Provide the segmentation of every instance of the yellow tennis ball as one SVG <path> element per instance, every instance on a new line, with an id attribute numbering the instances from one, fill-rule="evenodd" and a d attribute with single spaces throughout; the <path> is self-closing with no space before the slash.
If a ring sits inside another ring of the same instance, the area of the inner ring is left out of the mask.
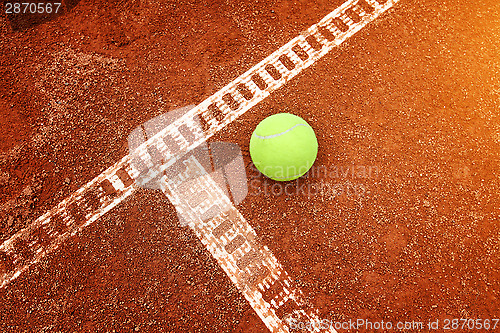
<path id="1" fill-rule="evenodd" d="M 287 113 L 280 113 L 268 117 L 261 121 L 255 129 L 250 140 L 250 152 L 251 158 L 254 164 L 259 171 L 271 179 L 279 181 L 287 181 L 297 179 L 306 173 L 312 166 L 317 156 L 318 148 L 318 143 L 314 132 L 310 125 L 300 117 Z"/>

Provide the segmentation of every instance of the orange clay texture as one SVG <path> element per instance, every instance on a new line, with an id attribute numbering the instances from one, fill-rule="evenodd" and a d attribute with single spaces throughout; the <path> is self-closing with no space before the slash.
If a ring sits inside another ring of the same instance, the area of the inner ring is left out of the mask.
<path id="1" fill-rule="evenodd" d="M 375 321 L 422 321 L 458 318 L 500 318 L 500 222 L 500 43 L 500 3 L 496 0 L 473 1 L 401 0 L 396 6 L 218 133 L 212 140 L 234 142 L 242 147 L 249 184 L 249 195 L 237 207 L 297 283 L 321 318 L 337 321 L 364 319 Z M 337 0 L 277 1 L 138 1 L 66 0 L 61 13 L 44 17 L 0 15 L 0 242 L 5 241 L 128 153 L 127 136 L 134 128 L 158 115 L 181 106 L 199 103 L 343 3 Z M 266 327 L 189 228 L 179 226 L 175 208 L 160 191 L 139 190 L 96 222 L 69 239 L 0 292 L 0 332 L 266 332 Z M 295 182 L 286 195 L 279 195 L 280 186 L 256 172 L 248 152 L 249 137 L 259 121 L 280 111 L 302 116 L 315 130 L 320 148 L 313 172 Z M 1 257 L 0 270 L 6 269 Z"/>

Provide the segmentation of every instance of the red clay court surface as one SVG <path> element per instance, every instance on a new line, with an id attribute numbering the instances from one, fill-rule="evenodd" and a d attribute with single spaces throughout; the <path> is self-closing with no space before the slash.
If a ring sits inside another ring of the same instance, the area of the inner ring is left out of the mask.
<path id="1" fill-rule="evenodd" d="M 355 320 L 424 322 L 457 318 L 500 319 L 500 171 L 500 4 L 496 1 L 402 1 L 213 137 L 211 141 L 237 142 L 243 152 L 250 184 L 248 197 L 237 207 L 293 278 L 322 318 L 337 321 Z M 198 104 L 343 3 L 339 1 L 173 1 L 66 1 L 63 14 L 45 19 L 24 20 L 3 14 L 0 18 L 0 111 L 0 235 L 2 243 L 128 153 L 127 136 L 134 128 L 158 115 L 183 105 Z M 160 191 L 140 190 L 61 246 L 0 291 L 0 332 L 267 332 L 267 328 L 190 229 L 179 225 L 174 207 Z M 324 187 L 309 197 L 304 191 L 284 196 L 262 191 L 275 183 L 255 174 L 248 152 L 249 137 L 257 124 L 268 115 L 285 111 L 301 116 L 315 129 L 320 146 L 316 165 L 339 171 L 302 178 L 297 186 Z M 363 188 L 365 192 L 337 195 L 330 189 L 336 185 Z M 369 176 L 360 172 L 346 172 L 352 168 L 377 170 Z"/>

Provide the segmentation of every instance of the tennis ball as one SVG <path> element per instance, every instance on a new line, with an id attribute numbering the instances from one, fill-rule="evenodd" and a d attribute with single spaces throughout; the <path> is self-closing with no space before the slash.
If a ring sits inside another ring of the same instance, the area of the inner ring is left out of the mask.
<path id="1" fill-rule="evenodd" d="M 255 129 L 250 140 L 250 152 L 251 158 L 254 164 L 259 171 L 271 179 L 279 181 L 287 181 L 297 179 L 306 173 L 312 166 L 317 156 L 318 146 L 317 140 L 314 132 L 310 125 L 303 119 L 295 115 L 287 113 L 280 113 L 268 117 L 261 121 Z"/>

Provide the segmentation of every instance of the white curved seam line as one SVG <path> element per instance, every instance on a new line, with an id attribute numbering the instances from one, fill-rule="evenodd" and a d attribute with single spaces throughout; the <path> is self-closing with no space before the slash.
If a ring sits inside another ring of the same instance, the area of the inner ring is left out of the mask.
<path id="1" fill-rule="evenodd" d="M 299 126 L 307 126 L 304 124 L 296 124 L 290 128 L 280 133 L 275 134 L 267 136 L 260 136 L 256 134 L 255 135 L 257 138 L 262 139 L 270 139 L 278 137 L 285 134 L 289 132 L 295 128 Z"/>

